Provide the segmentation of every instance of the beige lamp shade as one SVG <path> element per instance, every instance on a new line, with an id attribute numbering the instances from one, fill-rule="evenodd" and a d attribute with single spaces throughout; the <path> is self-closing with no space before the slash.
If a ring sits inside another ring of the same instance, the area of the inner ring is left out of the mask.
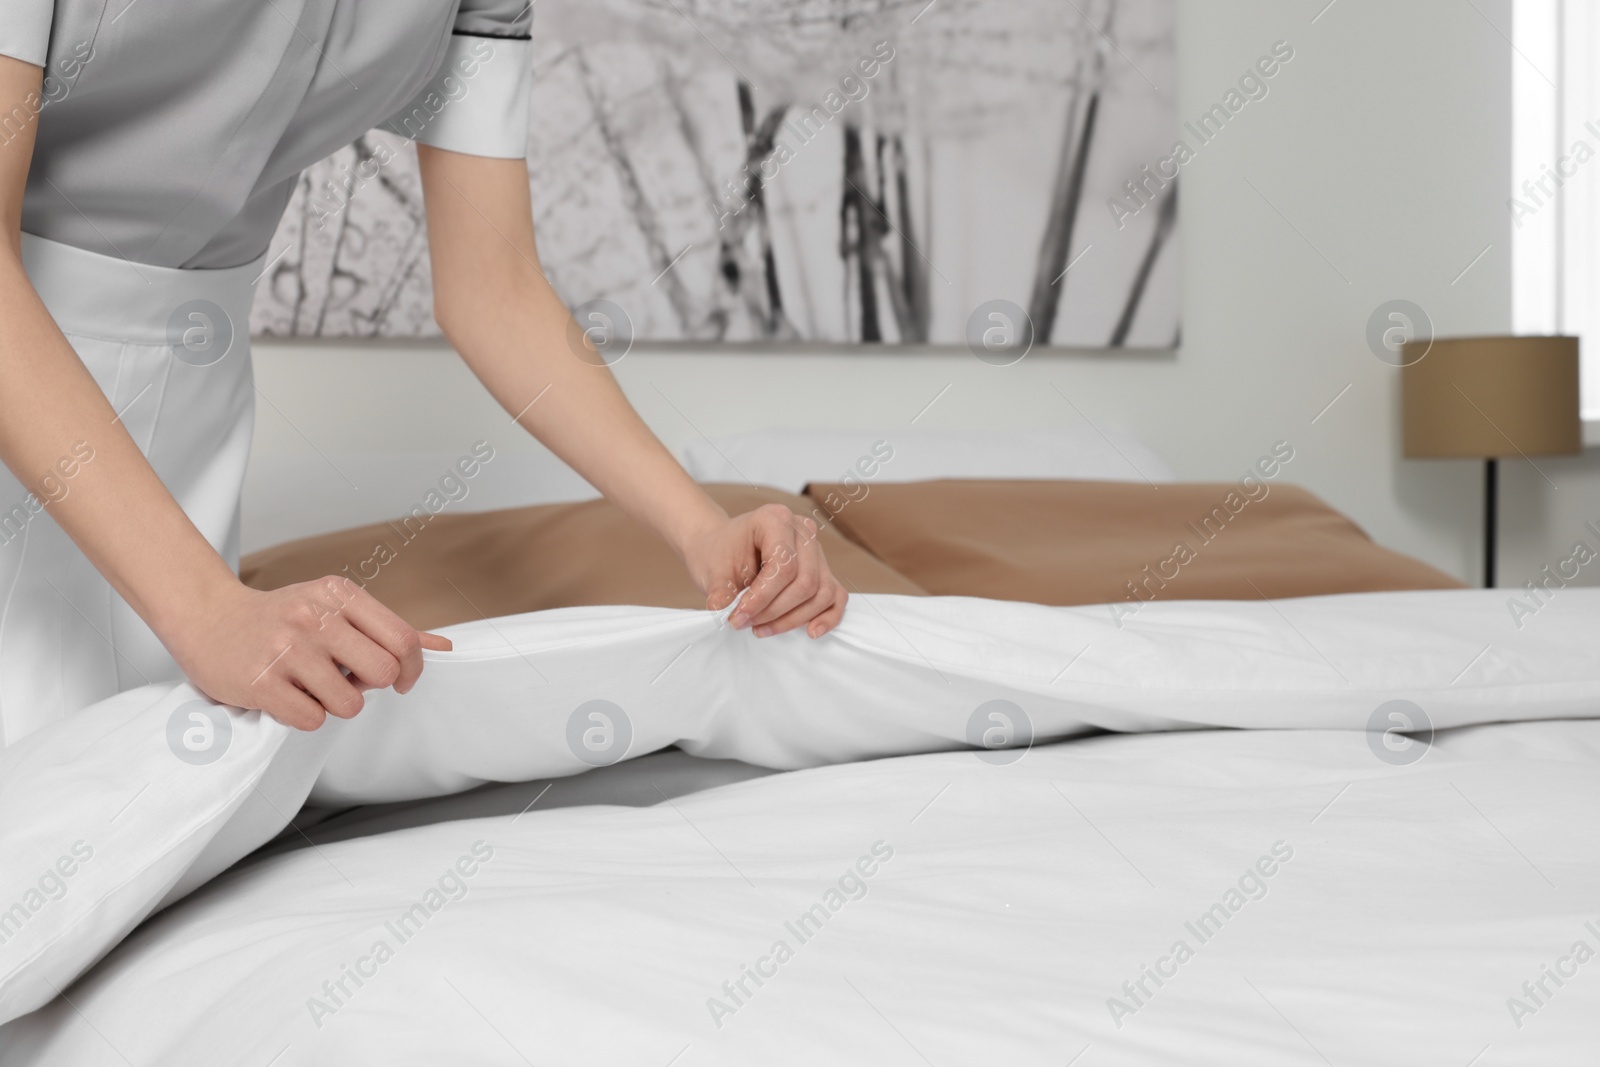
<path id="1" fill-rule="evenodd" d="M 1402 348 L 1403 453 L 1407 457 L 1472 457 L 1483 458 L 1575 454 L 1583 449 L 1579 400 L 1579 347 L 1577 337 L 1523 337 L 1495 336 L 1407 342 Z"/>

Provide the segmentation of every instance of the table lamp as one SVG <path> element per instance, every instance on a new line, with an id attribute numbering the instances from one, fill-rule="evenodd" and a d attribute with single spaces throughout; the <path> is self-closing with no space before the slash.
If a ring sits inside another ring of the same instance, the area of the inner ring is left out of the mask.
<path id="1" fill-rule="evenodd" d="M 1488 336 L 1406 342 L 1402 347 L 1403 454 L 1409 458 L 1451 457 L 1485 459 L 1484 581 L 1487 589 L 1495 586 L 1498 459 L 1577 454 L 1582 450 L 1582 430 L 1579 407 L 1579 345 L 1577 337 L 1545 336 Z"/>

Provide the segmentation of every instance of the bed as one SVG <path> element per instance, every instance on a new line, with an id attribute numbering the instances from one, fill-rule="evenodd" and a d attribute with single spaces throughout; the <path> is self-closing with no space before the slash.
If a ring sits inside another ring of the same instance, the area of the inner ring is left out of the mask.
<path id="1" fill-rule="evenodd" d="M 1051 605 L 965 597 L 929 588 L 970 534 L 934 525 L 935 542 L 896 535 L 865 507 L 840 511 L 914 589 L 862 590 L 836 641 L 756 640 L 672 602 L 568 604 L 452 620 L 439 591 L 416 573 L 385 574 L 411 611 L 449 628 L 458 651 L 434 657 L 417 689 L 314 736 L 239 716 L 223 759 L 178 768 L 159 733 L 195 693 L 136 693 L 86 714 L 76 733 L 0 753 L 3 906 L 81 831 L 96 850 L 23 933 L 79 908 L 82 922 L 22 962 L 0 943 L 5 1004 L 26 1005 L 29 975 L 40 1005 L 0 1028 L 0 1064 L 695 1063 L 1586 1063 L 1600 1047 L 1600 911 L 1593 906 L 1600 877 L 1600 594 L 1572 588 L 1518 629 L 1497 595 L 1412 569 L 1411 585 L 1288 492 L 1283 513 L 1242 511 L 1320 531 L 1364 566 L 1374 589 L 1230 596 L 1242 572 L 1220 538 L 1157 597 Z M 461 531 L 416 545 L 421 572 L 483 547 Z M 609 518 L 524 513 L 517 528 L 593 535 Z M 982 558 L 992 568 L 1041 577 L 1028 545 L 1012 540 Z M 1101 597 L 1103 588 L 1060 580 L 1051 596 Z M 258 558 L 261 575 L 287 575 L 292 552 Z M 305 566 L 321 565 L 329 544 L 301 545 Z M 96 792 L 62 784 L 92 766 Z M 817 495 L 850 483 L 805 475 Z M 857 581 L 890 581 L 857 559 Z"/>

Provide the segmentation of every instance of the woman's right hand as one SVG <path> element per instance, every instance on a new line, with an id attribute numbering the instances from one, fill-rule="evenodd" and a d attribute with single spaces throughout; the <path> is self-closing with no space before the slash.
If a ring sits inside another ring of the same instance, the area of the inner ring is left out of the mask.
<path id="1" fill-rule="evenodd" d="M 191 682 L 213 700 L 242 708 L 260 709 L 285 725 L 304 730 L 316 730 L 328 714 L 348 719 L 362 710 L 364 690 L 393 687 L 397 693 L 407 693 L 422 672 L 422 650 L 449 651 L 450 639 L 416 630 L 347 577 L 331 576 L 270 591 L 253 590 L 235 581 L 207 609 L 188 614 L 182 631 L 165 643 Z"/>
<path id="2" fill-rule="evenodd" d="M 414 684 L 422 668 L 422 649 L 448 650 L 448 639 L 419 633 L 347 578 L 326 578 L 269 592 L 247 589 L 181 509 L 40 299 L 21 261 L 21 217 L 39 121 L 25 121 L 14 131 L 9 116 L 37 116 L 44 75 L 40 67 L 0 54 L 0 115 L 7 116 L 0 159 L 0 383 L 0 461 L 40 500 L 50 500 L 49 513 L 120 596 L 158 635 L 193 683 L 210 698 L 238 707 L 262 709 L 285 725 L 314 730 L 330 714 L 347 718 L 361 710 L 363 690 L 391 686 L 403 694 Z M 50 491 L 57 465 L 87 443 L 95 460 L 81 469 L 68 496 Z"/>

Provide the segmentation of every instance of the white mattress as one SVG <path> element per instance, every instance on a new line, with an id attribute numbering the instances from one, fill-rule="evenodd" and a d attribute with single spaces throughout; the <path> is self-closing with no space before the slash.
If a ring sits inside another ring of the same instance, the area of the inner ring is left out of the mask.
<path id="1" fill-rule="evenodd" d="M 1007 766 L 968 752 L 902 757 L 769 775 L 642 807 L 580 805 L 453 821 L 295 849 L 233 871 L 150 921 L 53 1004 L 0 1030 L 0 1059 L 9 1067 L 38 1065 L 555 1064 L 929 1063 L 1080 1064 L 1591 1064 L 1600 1045 L 1600 962 L 1589 961 L 1517 1023 L 1507 1005 L 1577 943 L 1600 947 L 1600 721 L 1477 725 L 1441 732 L 1419 761 L 1399 766 L 1377 759 L 1362 731 L 1222 730 L 1095 737 L 1034 748 Z M 481 840 L 494 854 L 402 944 L 388 926 Z M 894 853 L 802 943 L 791 925 L 879 841 Z M 1204 943 L 1189 927 L 1275 846 L 1292 855 Z M 1182 939 L 1194 954 L 1137 1005 L 1122 988 Z M 738 1003 L 722 988 L 783 940 L 794 954 Z M 383 940 L 395 951 L 336 1004 L 324 989 Z M 1137 1010 L 1113 1019 L 1111 997 Z M 736 1010 L 713 1019 L 709 997 Z"/>

